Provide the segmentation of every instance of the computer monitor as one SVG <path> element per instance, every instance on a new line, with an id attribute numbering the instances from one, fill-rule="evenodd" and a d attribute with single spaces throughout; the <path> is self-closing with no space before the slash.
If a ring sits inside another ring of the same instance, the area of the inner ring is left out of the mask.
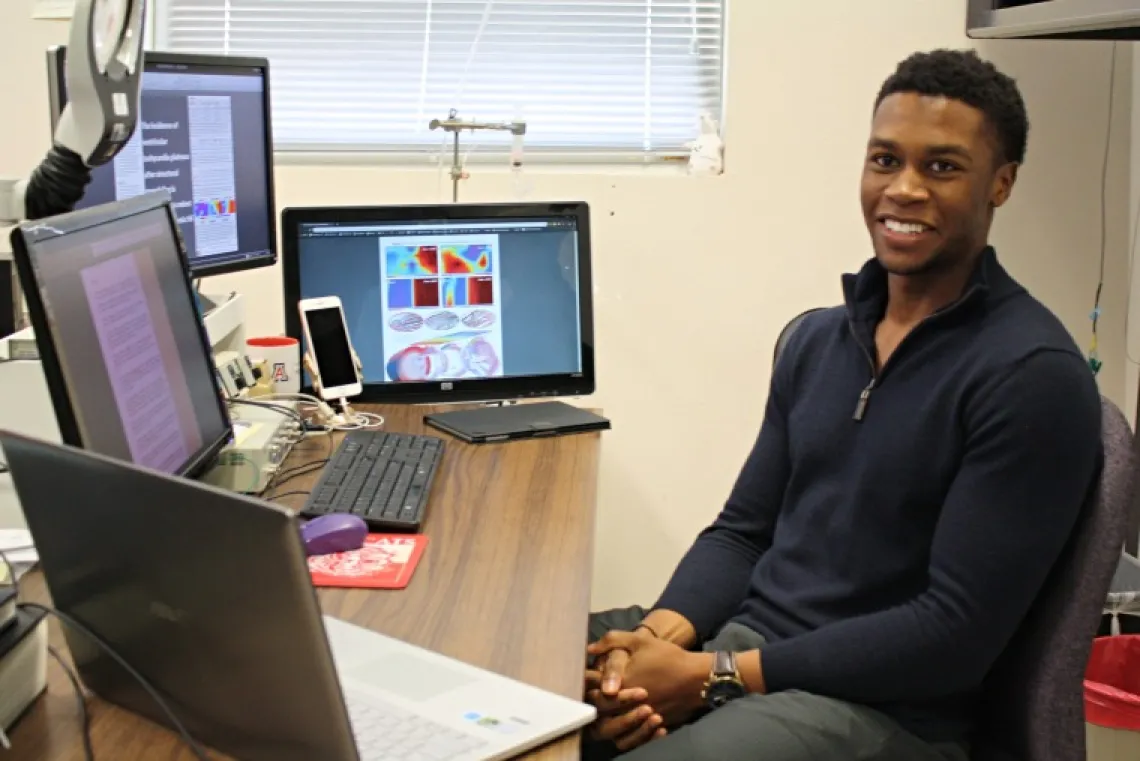
<path id="1" fill-rule="evenodd" d="M 421 402 L 516 399 L 525 397 L 585 395 L 594 392 L 595 382 L 588 205 L 577 203 L 549 203 L 286 209 L 282 218 L 285 318 L 288 335 L 304 340 L 297 309 L 299 299 L 337 295 L 341 299 L 352 342 L 363 366 L 364 401 Z"/>
<path id="2" fill-rule="evenodd" d="M 217 385 L 205 329 L 198 314 L 186 268 L 186 257 L 167 193 L 159 192 L 21 225 L 12 231 L 13 250 L 62 439 L 67 443 L 175 475 L 197 476 L 211 464 L 216 454 L 231 438 L 231 423 Z"/>
<path id="3" fill-rule="evenodd" d="M 140 121 L 133 137 L 111 163 L 93 169 L 91 182 L 77 208 L 85 208 L 162 189 L 169 190 L 189 255 L 189 269 L 195 278 L 275 264 L 276 258 L 276 227 L 268 65 L 267 59 L 146 52 L 141 89 Z M 66 102 L 66 48 L 57 46 L 48 52 L 51 115 L 53 131 Z"/>

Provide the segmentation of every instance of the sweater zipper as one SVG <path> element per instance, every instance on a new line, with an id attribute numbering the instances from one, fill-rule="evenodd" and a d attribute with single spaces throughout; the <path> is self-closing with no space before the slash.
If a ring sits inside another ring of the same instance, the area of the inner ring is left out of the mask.
<path id="1" fill-rule="evenodd" d="M 864 419 L 870 399 L 872 393 L 880 382 L 883 375 L 900 351 L 924 325 L 936 318 L 941 318 L 951 314 L 970 299 L 980 287 L 975 284 L 956 302 L 942 312 L 938 312 L 921 320 L 899 344 L 881 371 L 877 371 L 874 359 L 868 349 L 859 339 L 852 322 L 848 320 L 849 329 L 856 343 L 860 348 L 866 358 L 871 371 L 871 378 L 869 382 L 860 393 L 853 416 L 854 421 L 859 422 Z"/>
<path id="2" fill-rule="evenodd" d="M 869 351 L 859 339 L 855 331 L 854 326 L 849 319 L 848 326 L 853 338 L 863 353 L 867 361 L 871 371 L 871 378 L 869 383 L 860 392 L 854 413 L 853 418 L 856 422 L 862 421 L 865 415 L 871 394 L 875 387 L 878 380 L 878 373 L 874 360 Z"/>

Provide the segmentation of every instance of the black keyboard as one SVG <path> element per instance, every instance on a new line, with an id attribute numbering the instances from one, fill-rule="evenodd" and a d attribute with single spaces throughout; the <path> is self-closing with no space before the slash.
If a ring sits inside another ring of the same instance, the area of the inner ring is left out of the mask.
<path id="1" fill-rule="evenodd" d="M 442 439 L 435 437 L 372 431 L 352 431 L 347 433 L 323 470 L 302 511 L 302 515 L 311 518 L 332 513 L 351 513 L 364 519 L 371 529 L 381 531 L 418 531 L 422 522 L 430 488 L 444 448 Z"/>

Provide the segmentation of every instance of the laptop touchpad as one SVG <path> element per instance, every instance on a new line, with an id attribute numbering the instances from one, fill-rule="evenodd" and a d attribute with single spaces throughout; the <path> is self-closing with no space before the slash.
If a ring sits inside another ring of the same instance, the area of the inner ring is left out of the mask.
<path id="1" fill-rule="evenodd" d="M 426 701 L 475 681 L 474 677 L 445 665 L 412 655 L 402 654 L 391 654 L 372 660 L 352 669 L 351 676 L 372 686 L 381 688 L 407 699 L 415 701 Z"/>

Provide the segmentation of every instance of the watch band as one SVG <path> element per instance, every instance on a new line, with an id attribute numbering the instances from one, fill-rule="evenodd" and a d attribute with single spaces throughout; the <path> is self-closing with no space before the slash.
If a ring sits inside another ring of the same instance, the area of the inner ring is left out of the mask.
<path id="1" fill-rule="evenodd" d="M 736 664 L 736 656 L 734 652 L 730 651 L 716 651 L 714 659 L 713 676 L 717 678 L 734 678 L 739 680 L 739 676 Z"/>

